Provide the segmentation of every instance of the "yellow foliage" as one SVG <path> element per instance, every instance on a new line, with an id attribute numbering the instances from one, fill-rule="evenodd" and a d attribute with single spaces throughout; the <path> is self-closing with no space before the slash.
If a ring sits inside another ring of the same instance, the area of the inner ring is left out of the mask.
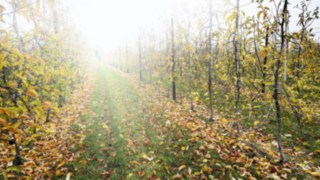
<path id="1" fill-rule="evenodd" d="M 38 93 L 33 89 L 28 89 L 26 93 L 28 95 L 32 97 L 37 98 L 38 97 Z"/>

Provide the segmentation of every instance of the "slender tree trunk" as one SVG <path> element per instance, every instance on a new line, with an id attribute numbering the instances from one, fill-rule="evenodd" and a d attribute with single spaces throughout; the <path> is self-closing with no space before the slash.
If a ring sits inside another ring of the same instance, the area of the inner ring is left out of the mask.
<path id="1" fill-rule="evenodd" d="M 191 111 L 194 111 L 194 107 L 192 93 L 192 79 L 191 74 L 192 68 L 190 67 L 192 67 L 191 63 L 192 65 L 191 56 L 191 52 L 190 48 L 188 48 L 188 53 L 187 51 L 188 55 L 187 57 L 188 59 L 188 85 L 190 100 L 190 107 Z M 189 46 L 190 44 L 189 45 L 190 41 L 189 39 L 190 34 L 188 33 L 190 33 L 189 28 L 190 30 L 190 22 L 188 28 L 187 44 Z"/>
<path id="2" fill-rule="evenodd" d="M 212 85 L 212 50 L 212 38 L 211 40 L 212 34 L 212 2 L 213 1 L 209 0 L 209 25 L 208 42 L 208 50 L 209 56 L 208 73 L 208 86 L 209 98 L 210 114 L 209 121 L 214 121 L 213 114 L 213 102 Z"/>
<path id="3" fill-rule="evenodd" d="M 253 18 L 253 22 L 254 28 L 253 35 L 254 47 L 255 53 L 257 60 L 258 63 L 260 68 L 261 68 L 261 72 L 263 73 L 263 68 L 261 64 L 260 58 L 258 52 L 257 37 L 259 37 L 259 33 L 258 32 L 258 36 L 256 32 L 257 32 L 257 29 L 259 29 L 258 23 L 256 23 L 254 16 Z M 264 93 L 265 84 L 264 83 L 266 82 L 262 81 L 262 87 L 261 91 Z M 256 77 L 256 67 L 255 65 L 254 72 L 254 77 Z"/>
<path id="4" fill-rule="evenodd" d="M 32 4 L 30 3 L 33 3 L 29 0 L 30 5 L 31 4 L 30 7 L 31 18 L 34 25 L 34 29 L 38 32 L 39 30 L 38 25 L 35 14 L 34 9 L 32 5 Z M 34 39 L 36 42 L 39 48 L 41 48 L 40 43 L 39 45 L 38 35 L 37 37 L 36 33 L 34 33 Z"/>
<path id="5" fill-rule="evenodd" d="M 53 1 L 54 4 L 53 5 L 52 12 L 53 16 L 54 30 L 55 34 L 58 34 L 59 32 L 59 21 L 57 9 L 57 2 L 55 1 Z"/>
<path id="6" fill-rule="evenodd" d="M 302 8 L 301 18 L 301 22 L 300 22 L 302 27 L 299 40 L 300 40 L 299 44 L 298 55 L 297 59 L 298 59 L 296 70 L 297 83 L 296 84 L 298 95 L 297 94 L 298 99 L 301 99 L 301 89 L 300 84 L 299 82 L 301 78 L 302 68 L 302 55 L 303 51 L 302 46 L 304 42 L 304 35 L 306 31 L 305 14 L 306 9 L 303 6 Z M 295 118 L 298 124 L 298 128 L 301 135 L 302 129 L 301 118 L 301 114 L 299 113 L 300 109 L 300 104 L 298 104 L 293 111 L 295 115 Z"/>
<path id="7" fill-rule="evenodd" d="M 123 67 L 122 58 L 121 46 L 119 49 L 119 70 L 123 71 Z"/>
<path id="8" fill-rule="evenodd" d="M 19 48 L 20 52 L 23 52 L 24 50 L 23 46 L 24 46 L 23 40 L 21 36 L 20 35 L 19 29 L 16 16 L 17 8 L 18 4 L 16 2 L 12 2 L 11 4 L 13 11 L 12 17 L 13 19 L 12 18 L 13 28 L 14 30 L 18 40 L 18 50 Z"/>
<path id="9" fill-rule="evenodd" d="M 284 48 L 284 82 L 286 82 L 287 78 L 287 66 L 288 50 L 288 44 L 289 44 L 287 39 L 285 37 Z M 289 29 L 288 23 L 289 25 L 288 17 L 288 13 L 285 13 L 286 22 L 285 23 L 285 34 L 289 33 L 288 32 L 288 27 Z"/>
<path id="10" fill-rule="evenodd" d="M 267 69 L 266 65 L 267 67 L 268 55 L 269 54 L 266 54 L 263 61 L 263 66 L 262 79 L 263 77 L 262 86 L 262 93 L 265 93 L 265 85 L 267 73 L 266 74 Z M 265 48 L 268 48 L 269 44 L 269 28 L 268 26 L 266 30 L 265 41 Z"/>
<path id="11" fill-rule="evenodd" d="M 169 60 L 170 52 L 170 44 L 169 37 L 169 33 L 170 32 L 166 33 L 166 50 L 165 55 L 165 59 L 166 61 L 168 57 Z M 171 86 L 170 84 L 166 84 L 167 88 L 165 89 L 167 89 L 167 93 L 166 97 L 169 98 L 170 98 Z M 170 72 L 171 74 L 170 70 L 171 71 L 170 69 L 171 67 L 170 63 L 167 63 L 167 67 L 166 72 L 168 75 L 168 77 L 171 77 Z M 170 80 L 171 79 L 167 80 L 170 81 Z"/>
<path id="12" fill-rule="evenodd" d="M 233 43 L 234 41 L 234 57 L 235 61 L 236 75 L 236 94 L 235 111 L 237 115 L 239 110 L 240 92 L 240 61 L 239 56 L 238 41 L 238 37 L 239 19 L 239 0 L 237 0 L 237 14 L 235 22 L 235 33 Z M 240 132 L 240 129 L 238 119 L 236 124 L 237 128 L 237 133 L 239 136 Z"/>
<path id="13" fill-rule="evenodd" d="M 182 90 L 183 92 L 182 83 L 183 75 L 183 71 L 182 66 L 183 68 L 183 62 L 182 58 L 180 58 L 180 62 L 179 65 L 180 63 L 179 68 L 179 77 L 180 75 L 179 79 L 179 83 L 180 95 L 179 94 L 180 98 L 180 104 L 182 104 L 183 97 L 182 93 L 183 94 Z"/>
<path id="14" fill-rule="evenodd" d="M 302 56 L 302 44 L 304 40 L 304 36 L 305 30 L 304 24 L 301 26 L 303 26 L 301 31 L 299 47 L 298 52 L 298 61 L 297 65 L 296 72 L 297 81 L 300 81 L 301 77 L 302 63 L 301 54 Z M 299 83 L 297 83 L 297 88 L 299 94 L 300 92 L 300 88 Z"/>
<path id="15" fill-rule="evenodd" d="M 172 27 L 171 32 L 172 44 L 171 42 L 172 48 L 172 67 L 171 71 L 172 85 L 172 98 L 175 102 L 176 100 L 176 81 L 175 68 L 176 64 L 175 59 L 175 50 L 174 29 L 174 22 L 172 17 L 171 21 L 171 25 Z"/>
<path id="16" fill-rule="evenodd" d="M 17 10 L 17 6 L 18 6 L 16 2 L 12 2 L 11 4 L 13 11 L 13 20 L 12 18 L 13 24 L 13 28 L 16 34 L 18 41 L 18 48 L 21 53 L 24 51 L 23 46 L 23 40 L 21 36 L 20 35 L 17 21 L 16 14 Z M 22 159 L 20 155 L 20 147 L 18 143 L 15 135 L 13 133 L 13 139 L 15 147 L 15 158 L 13 161 L 13 165 L 15 166 L 22 165 Z M 13 97 L 12 99 L 15 106 L 16 107 L 18 107 L 17 96 L 16 92 Z M 16 122 L 17 120 L 18 119 L 13 119 L 13 122 Z"/>
<path id="17" fill-rule="evenodd" d="M 277 128 L 277 133 L 278 149 L 280 154 L 281 160 L 281 162 L 286 162 L 287 160 L 285 155 L 283 151 L 282 144 L 282 137 L 281 139 L 282 128 L 281 109 L 279 99 L 279 72 L 281 64 L 281 60 L 283 57 L 283 53 L 285 44 L 285 40 L 286 36 L 284 28 L 286 20 L 286 16 L 287 10 L 288 0 L 285 0 L 281 17 L 280 27 L 281 31 L 281 43 L 280 47 L 279 56 L 277 59 L 275 68 L 274 79 L 274 91 L 273 96 L 276 109 Z"/>
<path id="18" fill-rule="evenodd" d="M 297 81 L 298 80 L 300 80 L 300 76 L 301 66 L 302 62 L 301 64 L 301 56 L 302 50 L 301 46 L 299 46 L 298 55 L 297 72 L 296 70 Z M 297 87 L 298 91 L 300 91 L 300 87 L 299 86 Z"/>
<path id="19" fill-rule="evenodd" d="M 15 159 L 13 160 L 13 164 L 14 166 L 18 166 L 23 164 L 22 159 L 20 155 L 20 148 L 18 142 L 17 144 L 17 140 L 15 135 L 14 133 L 13 138 L 15 149 L 16 154 L 15 155 Z"/>
<path id="20" fill-rule="evenodd" d="M 138 44 L 139 48 L 139 73 L 140 85 L 143 79 L 142 74 L 142 59 L 141 44 L 141 35 L 139 38 L 139 43 L 138 41 L 139 46 Z"/>
<path id="21" fill-rule="evenodd" d="M 127 68 L 126 66 L 126 71 L 128 74 L 130 70 L 129 69 L 130 65 L 129 67 L 129 51 L 128 44 L 126 44 L 126 64 Z"/>

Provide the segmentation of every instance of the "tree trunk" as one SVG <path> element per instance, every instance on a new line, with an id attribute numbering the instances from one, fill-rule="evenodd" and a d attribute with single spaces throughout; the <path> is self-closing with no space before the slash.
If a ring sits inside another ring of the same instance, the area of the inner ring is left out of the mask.
<path id="1" fill-rule="evenodd" d="M 277 133 L 278 149 L 280 154 L 281 160 L 281 162 L 286 162 L 287 160 L 285 155 L 283 151 L 282 144 L 282 136 L 281 138 L 282 128 L 281 109 L 279 99 L 279 72 L 281 64 L 281 57 L 282 59 L 285 44 L 285 40 L 286 36 L 284 28 L 286 19 L 286 15 L 287 11 L 288 0 L 285 0 L 281 17 L 280 27 L 281 31 L 281 43 L 280 47 L 279 56 L 277 59 L 275 68 L 274 79 L 274 91 L 273 96 L 276 109 L 277 128 Z"/>
<path id="2" fill-rule="evenodd" d="M 288 50 L 288 46 L 289 44 L 287 39 L 285 37 L 284 46 L 284 82 L 286 82 L 287 78 L 287 66 Z M 288 32 L 288 23 L 289 25 L 288 18 L 288 13 L 285 13 L 286 22 L 285 23 L 285 34 L 289 33 Z"/>
<path id="3" fill-rule="evenodd" d="M 266 54 L 263 61 L 263 66 L 262 79 L 263 77 L 262 86 L 262 93 L 265 93 L 265 85 L 267 73 L 266 74 L 267 67 L 266 67 L 268 59 L 268 55 Z M 266 49 L 269 45 L 269 28 L 268 26 L 266 30 L 265 43 L 265 47 Z"/>
<path id="4" fill-rule="evenodd" d="M 172 46 L 172 67 L 171 71 L 172 85 L 172 98 L 175 102 L 176 100 L 176 83 L 175 66 L 176 66 L 175 61 L 175 50 L 174 33 L 174 22 L 172 17 L 171 22 L 172 29 L 171 30 Z"/>
<path id="5" fill-rule="evenodd" d="M 142 54 L 141 49 L 141 35 L 139 38 L 139 43 L 138 41 L 139 45 L 138 44 L 139 48 L 139 73 L 140 85 L 143 79 L 142 74 L 142 56 L 141 52 Z"/>
<path id="6" fill-rule="evenodd" d="M 22 159 L 20 155 L 20 148 L 17 142 L 16 137 L 17 136 L 13 135 L 13 139 L 15 148 L 16 155 L 15 153 L 15 159 L 13 160 L 13 164 L 14 166 L 18 166 L 23 164 Z"/>
<path id="7" fill-rule="evenodd" d="M 48 108 L 47 111 L 46 122 L 45 120 L 46 123 L 50 122 L 50 120 L 51 108 Z"/>
<path id="8" fill-rule="evenodd" d="M 239 110 L 240 92 L 240 63 L 238 51 L 238 37 L 239 19 L 239 0 L 237 0 L 237 14 L 235 22 L 235 33 L 233 43 L 234 41 L 234 57 L 235 61 L 236 75 L 236 97 L 235 108 L 235 112 L 237 115 Z M 239 136 L 240 132 L 239 122 L 236 123 L 237 129 L 237 133 Z"/>
<path id="9" fill-rule="evenodd" d="M 192 93 L 192 84 L 191 69 L 192 71 L 191 66 L 192 68 L 191 62 L 192 64 L 191 59 L 191 51 L 188 47 L 188 58 L 187 56 L 188 60 L 188 85 L 190 100 L 190 110 L 193 111 L 194 111 L 194 107 Z M 188 33 L 187 40 L 187 44 L 189 47 L 190 39 L 189 41 L 189 36 L 190 22 L 189 24 Z"/>
<path id="10" fill-rule="evenodd" d="M 213 114 L 213 105 L 212 84 L 212 50 L 212 42 L 211 38 L 212 34 L 212 2 L 213 1 L 209 0 L 209 25 L 208 42 L 208 50 L 209 56 L 208 73 L 208 90 L 209 96 L 210 116 L 209 121 L 214 121 Z"/>
<path id="11" fill-rule="evenodd" d="M 18 40 L 18 50 L 19 48 L 20 52 L 23 52 L 24 51 L 23 46 L 24 42 L 23 44 L 23 40 L 21 36 L 20 37 L 19 29 L 16 16 L 17 8 L 18 4 L 14 2 L 12 2 L 11 5 L 13 9 L 12 19 L 13 27 L 14 30 Z"/>
<path id="12" fill-rule="evenodd" d="M 126 72 L 129 73 L 129 66 L 130 68 L 129 63 L 129 52 L 128 43 L 126 46 L 126 64 L 127 68 L 126 66 Z"/>

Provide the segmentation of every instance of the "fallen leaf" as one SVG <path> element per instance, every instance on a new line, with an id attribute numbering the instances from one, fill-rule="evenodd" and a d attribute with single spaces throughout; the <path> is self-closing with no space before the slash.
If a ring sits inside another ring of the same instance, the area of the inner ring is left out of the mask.
<path id="1" fill-rule="evenodd" d="M 185 168 L 186 168 L 186 165 L 182 165 L 179 167 L 179 171 L 180 171 Z"/>

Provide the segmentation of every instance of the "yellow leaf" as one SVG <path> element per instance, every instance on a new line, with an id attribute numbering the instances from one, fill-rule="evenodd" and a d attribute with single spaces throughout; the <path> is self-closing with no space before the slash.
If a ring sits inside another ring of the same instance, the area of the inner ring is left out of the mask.
<path id="1" fill-rule="evenodd" d="M 78 164 L 85 165 L 87 164 L 87 160 L 82 160 L 78 162 L 80 163 Z"/>
<path id="2" fill-rule="evenodd" d="M 102 127 L 102 128 L 107 129 L 108 129 L 108 127 L 105 122 L 104 124 L 103 122 Z"/>
<path id="3" fill-rule="evenodd" d="M 56 174 L 54 175 L 59 176 L 63 175 L 65 174 L 61 171 L 56 171 Z"/>
<path id="4" fill-rule="evenodd" d="M 44 107 L 46 108 L 50 108 L 52 106 L 51 102 L 45 101 L 43 104 Z"/>
<path id="5" fill-rule="evenodd" d="M 11 126 L 12 128 L 12 129 L 16 130 L 20 125 L 22 123 L 18 122 L 16 123 Z"/>
<path id="6" fill-rule="evenodd" d="M 55 114 L 59 114 L 60 112 L 59 108 L 57 107 L 51 107 L 51 108 Z"/>
<path id="7" fill-rule="evenodd" d="M 208 172 L 209 171 L 209 167 L 207 165 L 203 165 L 205 166 L 202 166 L 201 170 L 204 172 Z"/>
<path id="8" fill-rule="evenodd" d="M 21 135 L 25 133 L 21 130 L 17 129 L 10 129 L 8 130 L 17 134 L 21 134 Z"/>
<path id="9" fill-rule="evenodd" d="M 301 80 L 298 80 L 297 83 L 298 87 L 301 87 L 302 83 Z"/>
<path id="10" fill-rule="evenodd" d="M 257 126 L 260 122 L 261 121 L 257 120 L 254 122 L 254 126 Z"/>
<path id="11" fill-rule="evenodd" d="M 137 165 L 141 165 L 136 161 L 131 161 L 128 163 L 132 166 Z"/>
<path id="12" fill-rule="evenodd" d="M 64 161 L 60 163 L 57 165 L 57 168 L 63 167 L 62 166 L 66 163 Z"/>
<path id="13" fill-rule="evenodd" d="M 28 119 L 29 117 L 29 116 L 24 114 L 22 115 L 21 115 L 17 118 L 20 119 Z"/>
<path id="14" fill-rule="evenodd" d="M 293 147 L 295 151 L 300 151 L 302 149 L 298 147 Z"/>
<path id="15" fill-rule="evenodd" d="M 308 122 L 312 122 L 312 116 L 310 114 L 306 114 Z"/>
<path id="16" fill-rule="evenodd" d="M 39 96 L 38 95 L 37 92 L 33 89 L 27 89 L 29 90 L 25 93 L 28 95 L 35 98 Z"/>
<path id="17" fill-rule="evenodd" d="M 198 171 L 193 173 L 195 174 L 194 175 L 198 176 L 198 175 L 202 174 Z"/>
<path id="18" fill-rule="evenodd" d="M 3 114 L 10 118 L 12 117 L 11 114 L 11 112 L 4 108 L 0 108 L 0 114 Z"/>
<path id="19" fill-rule="evenodd" d="M 312 172 L 311 174 L 313 177 L 320 178 L 320 171 L 315 171 L 317 172 Z"/>
<path id="20" fill-rule="evenodd" d="M 8 92 L 8 90 L 0 87 L 0 92 Z"/>
<path id="21" fill-rule="evenodd" d="M 148 156 L 145 154 L 143 154 L 142 157 L 144 159 L 148 159 Z"/>
<path id="22" fill-rule="evenodd" d="M 44 130 L 44 129 L 41 125 L 33 123 L 34 122 L 30 122 L 29 125 L 32 127 L 39 129 Z"/>
<path id="23" fill-rule="evenodd" d="M 0 119 L 0 124 L 2 124 L 4 126 L 8 126 L 8 123 L 6 122 L 7 121 L 1 118 Z"/>
<path id="24" fill-rule="evenodd" d="M 133 176 L 133 173 L 129 173 L 127 176 L 127 178 L 129 178 Z"/>

